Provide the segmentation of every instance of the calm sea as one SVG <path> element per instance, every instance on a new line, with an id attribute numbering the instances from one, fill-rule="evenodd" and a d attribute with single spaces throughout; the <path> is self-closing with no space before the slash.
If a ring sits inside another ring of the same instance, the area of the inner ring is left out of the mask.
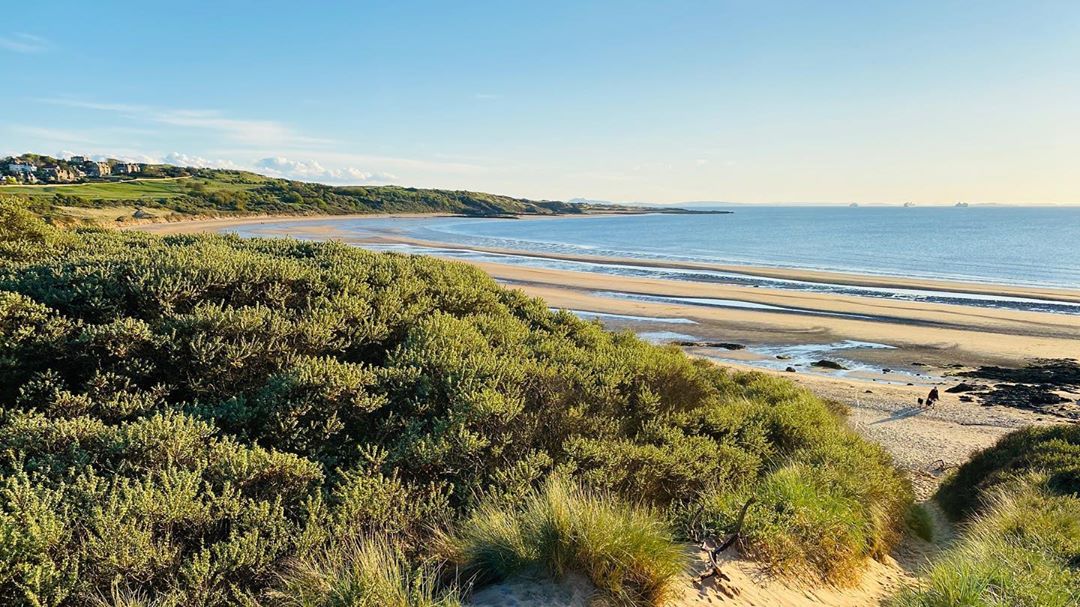
<path id="1" fill-rule="evenodd" d="M 739 207 L 727 215 L 670 215 L 602 216 L 535 220 L 438 218 L 398 223 L 402 231 L 417 238 L 468 245 L 588 255 L 771 266 L 996 283 L 1080 288 L 1080 208 L 971 207 L 967 208 L 827 207 Z M 346 228 L 350 221 L 335 225 Z M 358 229 L 365 221 L 355 222 Z"/>

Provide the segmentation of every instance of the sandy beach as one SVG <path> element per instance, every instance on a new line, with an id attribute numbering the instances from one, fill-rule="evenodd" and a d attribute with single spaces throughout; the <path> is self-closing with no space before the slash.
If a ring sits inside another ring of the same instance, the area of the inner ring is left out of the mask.
<path id="1" fill-rule="evenodd" d="M 701 342 L 702 347 L 686 347 L 687 352 L 728 366 L 780 374 L 827 398 L 843 403 L 851 409 L 850 422 L 858 431 L 889 448 L 900 464 L 912 471 L 927 496 L 941 472 L 966 460 L 971 452 L 988 446 L 1005 433 L 1026 425 L 1061 421 L 1042 413 L 963 402 L 960 395 L 943 393 L 942 401 L 929 411 L 915 406 L 932 386 L 950 387 L 960 381 L 951 374 L 980 365 L 1022 366 L 1033 359 L 1080 357 L 1080 316 L 767 288 L 610 275 L 476 261 L 476 265 L 504 284 L 545 300 L 550 306 L 591 314 L 612 329 L 632 331 L 660 343 L 675 340 Z M 419 241 L 381 227 L 360 236 L 334 228 L 334 220 L 345 217 L 311 217 L 226 219 L 137 225 L 130 228 L 162 234 L 226 231 L 240 227 L 259 235 L 334 240 L 360 245 L 403 244 L 451 249 L 456 245 Z M 733 271 L 776 278 L 869 286 L 913 288 L 1080 302 L 1080 292 L 1058 289 L 974 284 L 876 276 L 863 276 L 791 269 L 722 266 L 606 258 L 606 262 Z M 844 360 L 852 369 L 842 371 L 817 368 L 797 353 L 809 343 L 822 347 L 807 356 Z M 769 308 L 713 307 L 681 303 L 670 298 L 703 298 Z M 853 342 L 878 346 L 830 351 L 829 345 Z M 739 346 L 734 350 L 707 346 L 716 340 Z M 367 215 L 349 219 L 411 217 L 416 215 Z M 566 255 L 547 255 L 563 259 L 599 261 Z"/>

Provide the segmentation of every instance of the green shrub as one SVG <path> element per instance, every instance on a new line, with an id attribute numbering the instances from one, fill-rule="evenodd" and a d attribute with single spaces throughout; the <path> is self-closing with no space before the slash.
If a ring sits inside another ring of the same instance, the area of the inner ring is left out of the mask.
<path id="1" fill-rule="evenodd" d="M 918 537 L 927 542 L 933 542 L 935 538 L 935 527 L 932 515 L 925 505 L 917 504 L 912 507 L 907 514 L 906 521 L 908 528 Z"/>
<path id="2" fill-rule="evenodd" d="M 560 312 L 549 312 L 545 303 L 499 286 L 477 268 L 428 258 L 372 253 L 339 244 L 192 235 L 165 236 L 85 230 L 53 232 L 45 225 L 44 236 L 0 242 L 0 484 L 0 511 L 10 543 L 0 578 L 0 603 L 78 605 L 104 597 L 197 606 L 255 601 L 280 575 L 285 560 L 313 558 L 335 541 L 384 533 L 423 543 L 435 528 L 472 515 L 481 499 L 517 504 L 556 472 L 613 499 L 628 499 L 679 523 L 672 532 L 685 536 L 704 524 L 723 531 L 746 495 L 766 496 L 748 517 L 748 550 L 770 560 L 809 558 L 814 569 L 835 579 L 895 542 L 911 492 L 886 456 L 846 430 L 834 407 L 786 381 L 754 373 L 734 373 Z M 779 513 L 798 510 L 798 526 L 786 525 Z M 601 582 L 620 588 L 614 568 Z"/>
<path id="3" fill-rule="evenodd" d="M 57 236 L 57 231 L 49 226 L 39 217 L 18 201 L 9 197 L 0 197 L 0 242 L 8 243 L 18 241 L 44 242 Z"/>
<path id="4" fill-rule="evenodd" d="M 581 573 L 619 605 L 661 605 L 669 595 L 673 581 L 685 570 L 687 558 L 684 547 L 674 541 L 671 528 L 657 514 L 645 508 L 588 492 L 564 480 L 551 478 L 541 491 L 530 494 L 519 509 L 497 501 L 483 504 L 461 523 L 456 534 L 442 538 L 451 561 L 480 583 L 502 580 L 520 573 L 548 573 L 559 577 L 572 572 Z"/>
<path id="5" fill-rule="evenodd" d="M 783 571 L 816 574 L 832 582 L 845 583 L 855 581 L 867 558 L 880 558 L 887 554 L 903 532 L 904 518 L 913 498 L 909 482 L 891 469 L 889 457 L 881 447 L 864 442 L 850 431 L 823 425 L 818 441 L 795 452 L 784 465 L 767 470 L 756 482 L 744 483 L 732 490 L 722 488 L 704 493 L 696 509 L 687 515 L 687 526 L 719 531 L 731 528 L 743 504 L 753 495 L 756 499 L 745 519 L 742 544 L 745 551 Z"/>

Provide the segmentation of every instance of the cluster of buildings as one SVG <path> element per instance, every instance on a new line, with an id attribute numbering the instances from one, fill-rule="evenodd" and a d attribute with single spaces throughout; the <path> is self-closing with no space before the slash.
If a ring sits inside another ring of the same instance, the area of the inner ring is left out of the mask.
<path id="1" fill-rule="evenodd" d="M 55 161 L 51 159 L 47 162 L 23 158 L 9 158 L 0 163 L 0 182 L 5 181 L 30 184 L 41 183 L 69 183 L 91 178 L 102 178 L 111 175 L 128 175 L 141 172 L 145 165 L 137 163 L 132 163 L 111 159 L 104 161 L 95 161 L 82 156 L 73 156 L 66 161 Z"/>

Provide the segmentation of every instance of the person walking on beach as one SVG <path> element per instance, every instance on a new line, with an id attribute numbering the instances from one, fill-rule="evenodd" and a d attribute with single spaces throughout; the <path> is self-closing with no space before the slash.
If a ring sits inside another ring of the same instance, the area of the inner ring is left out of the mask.
<path id="1" fill-rule="evenodd" d="M 925 404 L 926 408 L 932 407 L 940 398 L 938 389 L 935 385 L 930 391 L 926 399 Z"/>

